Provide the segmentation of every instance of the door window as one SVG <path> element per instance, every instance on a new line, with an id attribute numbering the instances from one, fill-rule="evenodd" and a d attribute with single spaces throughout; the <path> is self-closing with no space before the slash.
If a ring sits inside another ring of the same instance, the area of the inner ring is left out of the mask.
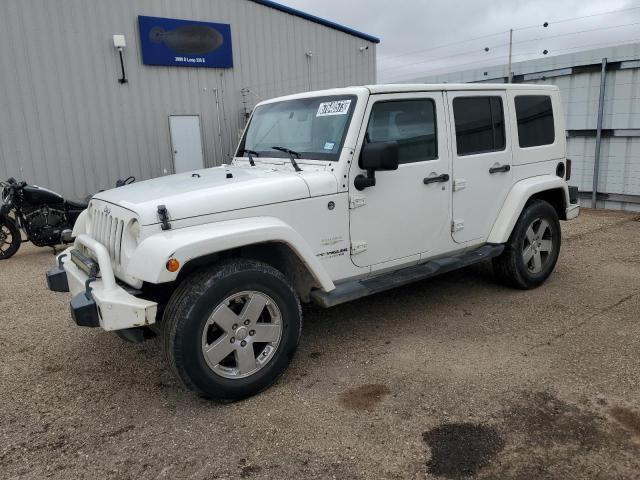
<path id="1" fill-rule="evenodd" d="M 438 155 L 437 148 L 437 135 L 435 105 L 433 100 L 428 99 L 410 100 L 378 102 L 373 106 L 366 134 L 367 142 L 397 141 L 399 148 L 399 163 L 403 164 L 436 159 Z"/>
<path id="2" fill-rule="evenodd" d="M 455 123 L 457 152 L 458 156 L 484 153 L 494 151 L 500 151 L 505 149 L 505 132 L 502 99 L 497 96 L 484 96 L 480 97 L 458 97 L 453 99 L 453 107 Z"/>
<path id="3" fill-rule="evenodd" d="M 515 105 L 518 128 L 519 146 L 522 148 L 553 144 L 555 139 L 555 132 L 552 105 L 550 96 L 542 95 L 515 96 Z"/>

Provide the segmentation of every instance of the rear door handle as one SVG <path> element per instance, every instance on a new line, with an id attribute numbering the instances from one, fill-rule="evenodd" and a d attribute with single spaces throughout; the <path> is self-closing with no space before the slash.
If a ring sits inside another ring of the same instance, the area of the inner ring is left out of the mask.
<path id="1" fill-rule="evenodd" d="M 447 182 L 450 178 L 448 174 L 442 174 L 438 176 L 428 177 L 424 178 L 423 182 L 424 184 L 428 184 L 442 182 Z"/>
<path id="2" fill-rule="evenodd" d="M 489 173 L 492 174 L 502 172 L 509 172 L 511 168 L 510 165 L 506 164 L 507 165 L 504 165 L 492 167 L 489 169 Z"/>

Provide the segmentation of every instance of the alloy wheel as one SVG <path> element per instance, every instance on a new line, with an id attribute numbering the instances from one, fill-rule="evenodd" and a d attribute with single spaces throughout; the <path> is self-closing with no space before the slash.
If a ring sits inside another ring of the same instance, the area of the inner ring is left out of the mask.
<path id="1" fill-rule="evenodd" d="M 229 379 L 240 379 L 254 374 L 265 366 L 273 358 L 282 337 L 282 315 L 276 303 L 266 294 L 256 291 L 243 291 L 229 296 L 216 307 L 205 324 L 202 336 L 202 353 L 208 365 L 216 374 Z"/>
<path id="2" fill-rule="evenodd" d="M 534 274 L 540 273 L 545 266 L 553 251 L 553 232 L 550 223 L 546 220 L 542 218 L 537 218 L 531 223 L 527 229 L 522 250 L 522 257 L 525 265 L 530 272 Z"/>

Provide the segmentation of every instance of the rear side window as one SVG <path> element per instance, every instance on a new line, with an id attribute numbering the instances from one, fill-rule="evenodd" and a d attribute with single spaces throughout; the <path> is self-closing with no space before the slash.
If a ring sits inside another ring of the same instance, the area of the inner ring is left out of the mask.
<path id="1" fill-rule="evenodd" d="M 523 148 L 536 146 L 547 145 L 554 143 L 555 135 L 553 113 L 551 99 L 549 96 L 527 96 L 515 96 L 515 104 L 518 129 L 519 146 Z"/>
<path id="2" fill-rule="evenodd" d="M 373 142 L 388 141 L 397 141 L 399 146 L 399 164 L 437 159 L 437 135 L 435 105 L 432 99 L 419 99 L 415 100 L 387 101 L 377 102 L 372 109 L 367 129 L 367 141 Z"/>
<path id="3" fill-rule="evenodd" d="M 458 97 L 453 99 L 453 105 L 456 134 L 457 154 L 461 156 L 503 150 L 505 146 L 505 133 L 503 108 L 501 96 L 483 96 L 481 97 Z"/>

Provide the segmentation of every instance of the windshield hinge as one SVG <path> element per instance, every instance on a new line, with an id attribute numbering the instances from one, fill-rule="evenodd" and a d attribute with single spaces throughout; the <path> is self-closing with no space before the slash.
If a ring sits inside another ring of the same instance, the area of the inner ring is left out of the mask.
<path id="1" fill-rule="evenodd" d="M 362 196 L 352 196 L 350 199 L 349 204 L 349 208 L 352 209 L 356 209 L 356 208 L 364 206 L 366 203 L 366 197 Z"/>
<path id="2" fill-rule="evenodd" d="M 167 209 L 165 205 L 158 205 L 157 208 L 158 217 L 161 223 L 161 229 L 164 231 L 169 230 L 171 229 L 171 225 L 169 222 L 169 214 Z"/>
<path id="3" fill-rule="evenodd" d="M 451 225 L 451 230 L 452 232 L 456 232 L 464 229 L 464 220 L 460 219 L 453 219 Z"/>
<path id="4" fill-rule="evenodd" d="M 355 255 L 363 252 L 366 251 L 368 246 L 366 242 L 352 242 L 351 245 L 351 255 Z"/>

